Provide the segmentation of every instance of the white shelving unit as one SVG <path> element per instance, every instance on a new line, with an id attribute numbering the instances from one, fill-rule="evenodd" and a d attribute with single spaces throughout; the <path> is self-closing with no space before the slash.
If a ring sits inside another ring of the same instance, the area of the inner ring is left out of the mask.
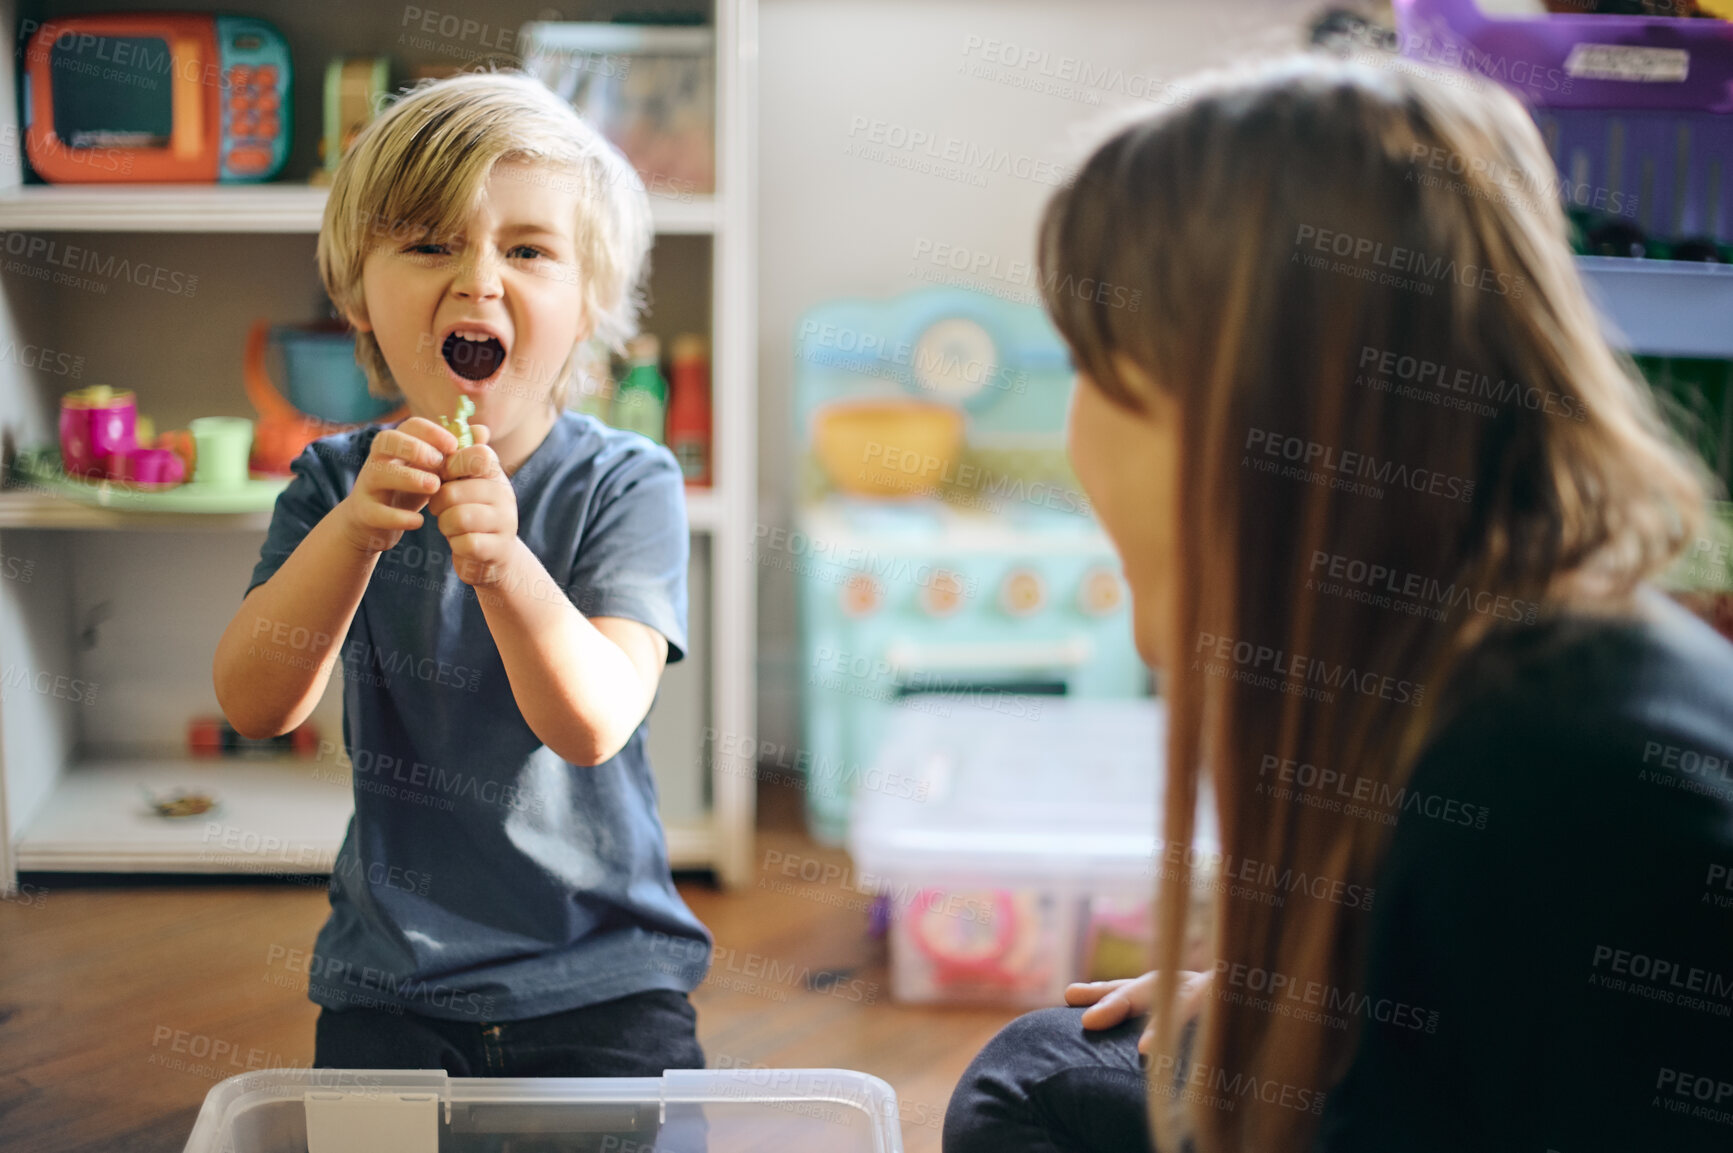
<path id="1" fill-rule="evenodd" d="M 1608 335 L 1616 345 L 1640 354 L 1721 359 L 1733 358 L 1733 265 L 1587 256 L 1577 256 L 1577 264 L 1609 325 Z"/>
<path id="2" fill-rule="evenodd" d="M 0 492 L 0 891 L 12 891 L 19 871 L 314 873 L 329 870 L 351 810 L 351 785 L 335 758 L 201 761 L 180 756 L 114 755 L 86 740 L 87 717 L 73 693 L 18 680 L 45 672 L 77 681 L 96 598 L 116 615 L 102 627 L 147 639 L 129 689 L 152 679 L 151 638 L 221 628 L 239 601 L 238 572 L 223 570 L 208 596 L 151 576 L 148 560 L 186 545 L 229 559 L 257 546 L 269 513 L 213 515 L 145 513 L 92 507 L 27 489 Z M 659 277 L 681 258 L 662 259 L 662 238 L 709 245 L 707 283 L 714 422 L 713 489 L 687 491 L 695 559 L 709 570 L 694 586 L 692 661 L 703 665 L 686 706 L 702 714 L 682 731 L 728 735 L 712 749 L 702 737 L 682 764 L 656 756 L 656 774 L 705 773 L 710 803 L 701 814 L 664 815 L 673 867 L 711 869 L 723 883 L 742 883 L 751 875 L 755 765 L 735 751 L 754 748 L 755 589 L 746 557 L 755 518 L 756 451 L 754 103 L 757 33 L 755 0 L 715 0 L 717 192 L 687 200 L 653 197 Z M 248 186 L 133 185 L 23 186 L 20 156 L 0 148 L 0 234 L 101 234 L 126 251 L 167 252 L 229 233 L 216 253 L 239 270 L 268 263 L 282 238 L 316 235 L 327 193 L 324 187 L 284 183 Z M 0 439 L 10 451 L 55 441 L 58 395 L 104 377 L 51 380 L 6 348 L 53 345 L 62 333 L 133 320 L 139 307 L 98 295 L 58 293 L 7 269 L 0 272 Z M 297 54 L 296 134 L 317 132 L 317 78 L 330 55 L 390 49 L 401 9 L 375 2 L 271 0 L 251 11 L 282 28 Z M 145 814 L 142 790 L 207 782 L 223 806 L 211 815 L 171 823 Z M 218 293 L 176 317 L 179 340 L 232 305 Z M 17 55 L 0 62 L 0 123 L 16 123 Z M 148 554 L 129 571 L 90 574 L 91 556 Z M 488 12 L 498 24 L 535 18 L 533 5 L 507 3 Z M 67 2 L 24 13 L 38 19 L 84 9 Z M 239 383 L 222 379 L 208 386 L 233 406 Z M 158 331 L 137 335 L 141 348 L 173 348 Z M 19 5 L 0 1 L 0 19 L 17 28 Z M 189 714 L 202 702 L 165 700 L 160 707 Z M 650 729 L 669 703 L 668 678 Z M 66 308 L 105 310 L 97 317 L 65 314 Z"/>
<path id="3" fill-rule="evenodd" d="M 320 186 L 262 185 L 135 185 L 128 188 L 124 202 L 117 200 L 114 187 L 83 185 L 18 185 L 0 192 L 0 220 L 8 230 L 111 232 L 258 233 L 318 233 L 329 189 Z M 712 235 L 718 230 L 722 217 L 719 199 L 710 196 L 675 199 L 652 195 L 651 202 L 658 235 Z"/>

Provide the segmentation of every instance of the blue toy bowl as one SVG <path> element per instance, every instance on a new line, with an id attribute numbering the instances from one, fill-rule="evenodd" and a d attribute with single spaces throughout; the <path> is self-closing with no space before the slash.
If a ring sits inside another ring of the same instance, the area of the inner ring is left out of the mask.
<path id="1" fill-rule="evenodd" d="M 281 350 L 286 397 L 294 408 L 310 417 L 337 424 L 355 424 L 373 421 L 396 407 L 401 401 L 373 397 L 368 391 L 365 373 L 355 359 L 355 339 L 352 333 L 337 331 L 312 331 L 292 326 L 274 326 L 271 331 L 271 343 Z"/>

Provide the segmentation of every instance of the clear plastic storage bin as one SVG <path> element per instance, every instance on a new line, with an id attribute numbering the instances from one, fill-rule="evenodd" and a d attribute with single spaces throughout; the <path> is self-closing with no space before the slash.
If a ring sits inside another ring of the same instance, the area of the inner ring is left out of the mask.
<path id="1" fill-rule="evenodd" d="M 653 1153 L 784 1153 L 901 1153 L 896 1094 L 883 1080 L 858 1072 L 830 1069 L 745 1069 L 669 1071 L 659 1078 L 452 1078 L 442 1071 L 278 1069 L 244 1073 L 214 1085 L 206 1099 L 184 1153 Z"/>
<path id="2" fill-rule="evenodd" d="M 1058 1005 L 1066 983 L 1104 973 L 1091 962 L 1111 956 L 1120 976 L 1149 956 L 1150 909 L 1159 873 L 1167 864 L 1159 849 L 1161 770 L 1165 757 L 1165 709 L 1155 700 L 1100 700 L 1030 697 L 1012 714 L 958 706 L 943 714 L 914 697 L 896 710 L 875 763 L 881 771 L 862 779 L 896 783 L 877 791 L 862 784 L 848 838 L 860 888 L 878 893 L 888 913 L 892 997 L 903 1002 L 983 1002 L 1019 1005 Z M 1204 886 L 1220 853 L 1213 824 L 1201 819 L 1192 856 L 1195 878 Z"/>

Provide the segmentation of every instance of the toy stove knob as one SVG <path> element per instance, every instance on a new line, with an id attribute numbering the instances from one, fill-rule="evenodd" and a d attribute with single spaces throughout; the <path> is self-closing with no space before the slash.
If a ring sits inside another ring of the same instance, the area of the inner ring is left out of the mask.
<path id="1" fill-rule="evenodd" d="M 965 597 L 965 587 L 963 579 L 959 574 L 949 570 L 936 570 L 931 580 L 921 588 L 919 598 L 921 606 L 928 615 L 935 617 L 944 617 L 952 615 L 960 608 Z"/>
<path id="2" fill-rule="evenodd" d="M 1078 589 L 1078 607 L 1085 614 L 1097 617 L 1108 616 L 1120 608 L 1124 599 L 1124 587 L 1116 571 L 1110 565 L 1099 564 L 1091 566 L 1085 573 Z"/>
<path id="3" fill-rule="evenodd" d="M 858 573 L 849 578 L 843 585 L 840 596 L 842 609 L 849 618 L 859 619 L 872 615 L 883 605 L 884 591 L 880 582 L 870 575 Z"/>
<path id="4" fill-rule="evenodd" d="M 1028 617 L 1036 613 L 1045 605 L 1047 598 L 1046 584 L 1040 574 L 1033 569 L 1025 566 L 1018 566 L 1009 571 L 1002 580 L 999 590 L 999 603 L 1002 610 L 1010 616 L 1021 618 Z"/>

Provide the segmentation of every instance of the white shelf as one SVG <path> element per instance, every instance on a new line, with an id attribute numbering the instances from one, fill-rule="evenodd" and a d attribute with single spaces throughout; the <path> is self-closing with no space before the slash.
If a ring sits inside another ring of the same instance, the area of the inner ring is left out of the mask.
<path id="1" fill-rule="evenodd" d="M 60 775 L 53 793 L 13 845 L 18 869 L 48 871 L 306 873 L 329 872 L 342 841 L 353 805 L 349 772 L 329 761 L 321 763 L 303 759 L 263 760 L 197 760 L 170 757 L 161 759 L 97 761 L 73 766 Z M 211 813 L 176 819 L 159 818 L 147 806 L 141 789 L 206 789 L 221 805 Z"/>
<path id="2" fill-rule="evenodd" d="M 689 527 L 692 532 L 716 533 L 721 526 L 722 502 L 713 488 L 688 488 L 686 490 L 686 505 Z"/>
<path id="3" fill-rule="evenodd" d="M 1589 256 L 1577 256 L 1577 265 L 1611 327 L 1608 336 L 1616 345 L 1638 354 L 1719 359 L 1733 357 L 1733 265 Z"/>
<path id="4" fill-rule="evenodd" d="M 242 759 L 202 760 L 168 757 L 155 759 L 94 761 L 74 766 L 61 775 L 53 794 L 13 846 L 20 871 L 211 873 L 268 875 L 325 874 L 332 868 L 353 809 L 350 773 L 333 763 L 303 759 L 255 760 Z M 718 842 L 714 824 L 707 818 L 665 821 L 670 864 L 674 869 L 699 869 L 713 866 Z M 172 819 L 155 816 L 145 803 L 143 789 L 169 790 L 177 788 L 206 789 L 221 805 L 209 814 Z"/>
<path id="5" fill-rule="evenodd" d="M 698 870 L 715 868 L 721 843 L 713 821 L 709 819 L 665 819 L 663 823 L 666 834 L 670 868 L 676 870 Z"/>
<path id="6" fill-rule="evenodd" d="M 232 514 L 148 512 L 95 507 L 54 495 L 26 490 L 0 491 L 0 529 L 119 530 L 149 530 L 266 531 L 271 517 L 270 510 Z M 716 533 L 722 524 L 722 501 L 713 488 L 688 488 L 685 495 L 690 531 L 701 533 Z"/>
<path id="7" fill-rule="evenodd" d="M 720 229 L 722 216 L 713 197 L 693 197 L 686 199 L 673 199 L 652 195 L 650 200 L 656 232 L 660 235 L 712 235 Z"/>
<path id="8" fill-rule="evenodd" d="M 22 185 L 0 190 L 0 229 L 49 231 L 174 232 L 318 233 L 328 193 L 327 187 L 301 184 L 211 185 L 139 184 L 135 185 Z M 656 232 L 663 235 L 700 235 L 715 233 L 720 217 L 714 197 L 670 198 L 650 197 Z"/>

